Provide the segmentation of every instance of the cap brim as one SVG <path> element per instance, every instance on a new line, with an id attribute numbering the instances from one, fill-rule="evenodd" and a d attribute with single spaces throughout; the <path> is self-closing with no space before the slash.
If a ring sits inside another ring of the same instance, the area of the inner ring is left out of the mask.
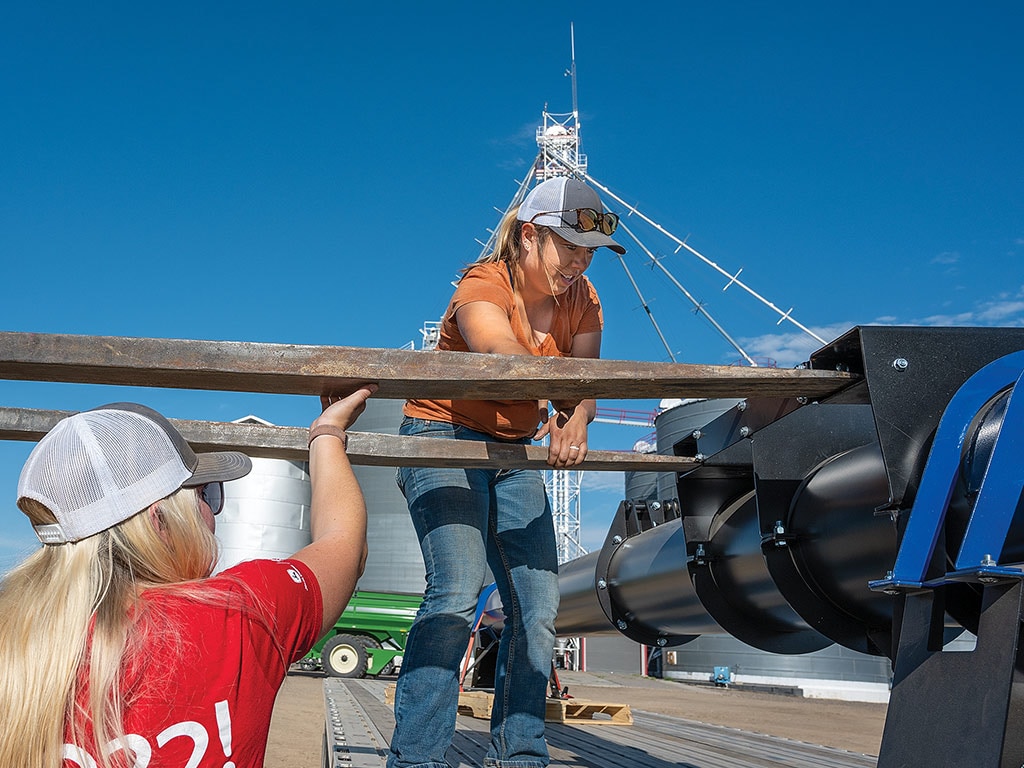
<path id="1" fill-rule="evenodd" d="M 610 237 L 597 230 L 586 232 L 580 232 L 571 227 L 550 227 L 551 230 L 567 241 L 575 245 L 588 248 L 607 247 L 621 255 L 626 253 L 626 249 L 619 244 Z"/>
<path id="2" fill-rule="evenodd" d="M 196 470 L 191 477 L 183 483 L 181 487 L 195 487 L 209 483 L 222 482 L 238 479 L 246 475 L 251 471 L 252 463 L 248 456 L 239 452 L 214 452 L 197 454 L 198 462 Z"/>

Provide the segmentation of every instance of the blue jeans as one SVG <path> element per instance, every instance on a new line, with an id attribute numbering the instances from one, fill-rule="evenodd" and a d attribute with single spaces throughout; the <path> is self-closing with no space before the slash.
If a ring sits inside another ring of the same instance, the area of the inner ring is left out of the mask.
<path id="1" fill-rule="evenodd" d="M 542 768 L 550 762 L 544 737 L 545 701 L 554 643 L 554 621 L 558 605 L 557 556 L 552 515 L 540 471 L 530 470 L 404 468 L 397 473 L 421 544 L 427 579 L 426 595 L 409 634 L 395 696 L 396 728 L 391 741 L 387 768 L 446 768 L 445 754 L 454 734 L 458 703 L 460 666 L 468 646 L 478 600 L 490 566 L 507 617 L 499 641 L 491 724 L 491 743 L 483 765 L 498 768 Z M 405 418 L 399 434 L 444 439 L 495 441 L 491 436 L 451 423 Z"/>

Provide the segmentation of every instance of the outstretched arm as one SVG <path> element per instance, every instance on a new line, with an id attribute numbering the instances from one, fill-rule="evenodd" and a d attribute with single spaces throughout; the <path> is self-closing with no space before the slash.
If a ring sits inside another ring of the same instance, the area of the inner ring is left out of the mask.
<path id="1" fill-rule="evenodd" d="M 508 318 L 504 311 L 496 305 L 485 301 L 476 301 L 465 304 L 456 311 L 456 319 L 460 331 L 471 352 L 522 355 L 531 355 L 530 350 L 523 346 L 516 337 Z"/>
<path id="2" fill-rule="evenodd" d="M 293 556 L 311 569 L 320 585 L 324 610 L 321 633 L 326 633 L 335 623 L 347 604 L 364 569 L 367 554 L 366 533 L 366 509 L 363 496 L 345 451 L 344 431 L 350 427 L 365 407 L 366 400 L 377 389 L 376 385 L 368 385 L 341 399 L 323 399 L 325 410 L 311 425 L 311 435 L 317 434 L 317 427 L 324 427 L 320 436 L 313 437 L 310 444 L 309 459 L 312 488 L 311 521 L 312 542 Z"/>

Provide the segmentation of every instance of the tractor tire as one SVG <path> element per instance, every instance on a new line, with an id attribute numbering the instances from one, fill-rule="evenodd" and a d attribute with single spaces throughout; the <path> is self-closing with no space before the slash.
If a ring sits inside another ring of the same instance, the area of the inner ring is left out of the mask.
<path id="1" fill-rule="evenodd" d="M 347 678 L 362 678 L 366 676 L 368 665 L 368 657 L 363 640 L 355 636 L 344 634 L 336 634 L 325 643 L 321 652 L 321 658 L 324 671 L 327 676 Z"/>

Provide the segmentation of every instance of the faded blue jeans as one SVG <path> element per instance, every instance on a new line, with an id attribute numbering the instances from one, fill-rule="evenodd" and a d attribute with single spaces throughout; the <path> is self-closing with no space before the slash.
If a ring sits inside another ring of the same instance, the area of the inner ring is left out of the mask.
<path id="1" fill-rule="evenodd" d="M 467 649 L 478 599 L 490 566 L 507 617 L 499 641 L 491 724 L 491 743 L 483 764 L 489 768 L 541 768 L 550 762 L 544 736 L 545 701 L 554 643 L 554 621 L 558 605 L 557 556 L 552 515 L 540 471 L 530 470 L 402 468 L 397 475 L 421 544 L 427 579 L 425 597 L 409 635 L 395 695 L 396 727 L 391 742 L 387 768 L 446 768 L 445 754 L 454 734 L 458 702 L 460 665 Z M 495 442 L 494 437 L 451 423 L 405 418 L 399 434 L 433 438 Z"/>

